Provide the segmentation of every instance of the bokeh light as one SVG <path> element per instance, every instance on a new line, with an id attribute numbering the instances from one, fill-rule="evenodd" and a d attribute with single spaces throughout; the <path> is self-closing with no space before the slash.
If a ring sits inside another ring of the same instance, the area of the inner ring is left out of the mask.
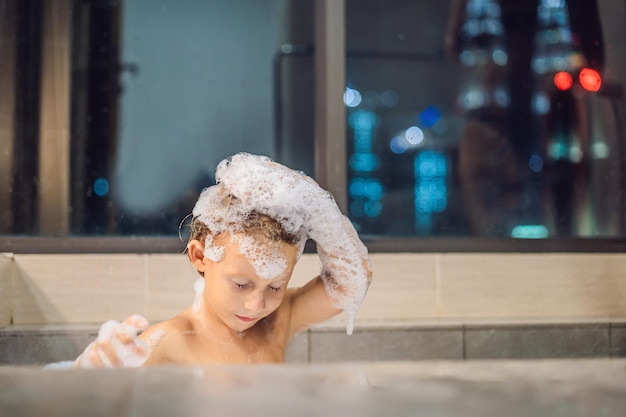
<path id="1" fill-rule="evenodd" d="M 418 145 L 423 142 L 424 138 L 424 135 L 423 130 L 416 126 L 412 126 L 407 129 L 405 134 L 406 140 L 410 145 Z"/>
<path id="2" fill-rule="evenodd" d="M 100 197 L 103 197 L 107 195 L 109 191 L 109 183 L 105 178 L 99 177 L 101 178 L 97 178 L 94 182 L 93 189 L 95 194 Z"/>
<path id="3" fill-rule="evenodd" d="M 514 227 L 511 233 L 511 237 L 516 238 L 534 239 L 538 239 L 547 238 L 549 235 L 548 229 L 543 225 L 519 225 Z"/>
<path id="4" fill-rule="evenodd" d="M 600 74 L 596 70 L 589 68 L 585 68 L 580 71 L 579 80 L 580 84 L 585 90 L 593 92 L 597 92 L 601 87 L 602 81 Z"/>
<path id="5" fill-rule="evenodd" d="M 402 154 L 408 150 L 409 146 L 409 145 L 404 136 L 400 135 L 399 135 L 392 138 L 389 144 L 390 149 L 393 153 L 398 154 Z"/>
<path id="6" fill-rule="evenodd" d="M 561 72 L 557 72 L 554 76 L 554 84 L 556 88 L 560 90 L 565 91 L 571 88 L 573 83 L 572 77 L 569 73 L 564 71 L 559 71 Z"/>
<path id="7" fill-rule="evenodd" d="M 534 154 L 529 159 L 529 168 L 534 172 L 540 172 L 543 168 L 544 163 L 542 158 L 538 155 Z"/>
<path id="8" fill-rule="evenodd" d="M 421 112 L 418 117 L 419 122 L 424 128 L 429 128 L 436 124 L 441 118 L 441 112 L 435 105 L 430 105 Z"/>
<path id="9" fill-rule="evenodd" d="M 394 107 L 398 104 L 399 100 L 398 94 L 395 91 L 391 90 L 387 90 L 382 93 L 380 98 L 383 105 L 389 108 Z"/>
<path id="10" fill-rule="evenodd" d="M 361 94 L 358 90 L 347 87 L 343 97 L 344 103 L 347 107 L 351 107 L 352 108 L 356 107 L 362 102 L 362 98 Z"/>

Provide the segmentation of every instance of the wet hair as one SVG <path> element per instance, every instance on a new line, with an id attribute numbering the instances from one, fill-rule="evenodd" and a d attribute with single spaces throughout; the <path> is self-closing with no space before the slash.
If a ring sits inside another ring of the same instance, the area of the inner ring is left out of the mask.
<path id="1" fill-rule="evenodd" d="M 278 221 L 267 215 L 255 211 L 251 211 L 246 217 L 242 224 L 234 225 L 233 230 L 246 234 L 261 238 L 273 242 L 283 242 L 289 244 L 296 244 L 300 241 L 300 236 L 296 234 L 286 232 L 282 224 Z M 213 233 L 197 216 L 192 218 L 190 226 L 190 240 L 196 239 L 205 244 L 207 236 L 213 235 Z M 219 236 L 222 232 L 212 238 L 219 240 Z"/>

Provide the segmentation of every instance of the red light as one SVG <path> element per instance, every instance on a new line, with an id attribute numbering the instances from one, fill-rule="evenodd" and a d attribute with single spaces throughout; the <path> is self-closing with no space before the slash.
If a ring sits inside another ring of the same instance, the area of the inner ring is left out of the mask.
<path id="1" fill-rule="evenodd" d="M 581 70 L 579 77 L 580 84 L 586 91 L 596 92 L 600 89 L 602 81 L 600 75 L 597 71 L 590 68 L 585 68 Z"/>
<path id="2" fill-rule="evenodd" d="M 558 89 L 563 91 L 567 90 L 572 87 L 573 81 L 571 76 L 568 72 L 563 71 L 556 73 L 554 76 L 554 84 Z"/>

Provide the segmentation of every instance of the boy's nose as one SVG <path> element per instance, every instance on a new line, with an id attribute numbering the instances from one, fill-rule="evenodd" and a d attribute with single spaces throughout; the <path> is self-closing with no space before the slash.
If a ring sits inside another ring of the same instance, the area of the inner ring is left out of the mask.
<path id="1" fill-rule="evenodd" d="M 262 291 L 256 291 L 249 296 L 244 302 L 244 307 L 246 310 L 254 312 L 264 310 L 265 306 L 264 296 Z"/>

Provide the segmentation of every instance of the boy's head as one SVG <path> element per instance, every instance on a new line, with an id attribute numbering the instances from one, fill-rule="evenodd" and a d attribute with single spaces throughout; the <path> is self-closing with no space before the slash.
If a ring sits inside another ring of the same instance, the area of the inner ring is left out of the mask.
<path id="1" fill-rule="evenodd" d="M 277 309 L 283 300 L 287 286 L 299 255 L 299 235 L 287 232 L 281 223 L 269 216 L 252 210 L 247 216 L 238 219 L 237 223 L 232 222 L 227 216 L 223 217 L 223 225 L 216 233 L 197 216 L 192 219 L 190 238 L 188 245 L 188 256 L 200 275 L 204 277 L 200 306 L 206 302 L 210 305 L 212 313 L 232 329 L 238 331 L 245 331 Z M 219 205 L 224 209 L 239 205 L 238 198 L 227 195 Z"/>

